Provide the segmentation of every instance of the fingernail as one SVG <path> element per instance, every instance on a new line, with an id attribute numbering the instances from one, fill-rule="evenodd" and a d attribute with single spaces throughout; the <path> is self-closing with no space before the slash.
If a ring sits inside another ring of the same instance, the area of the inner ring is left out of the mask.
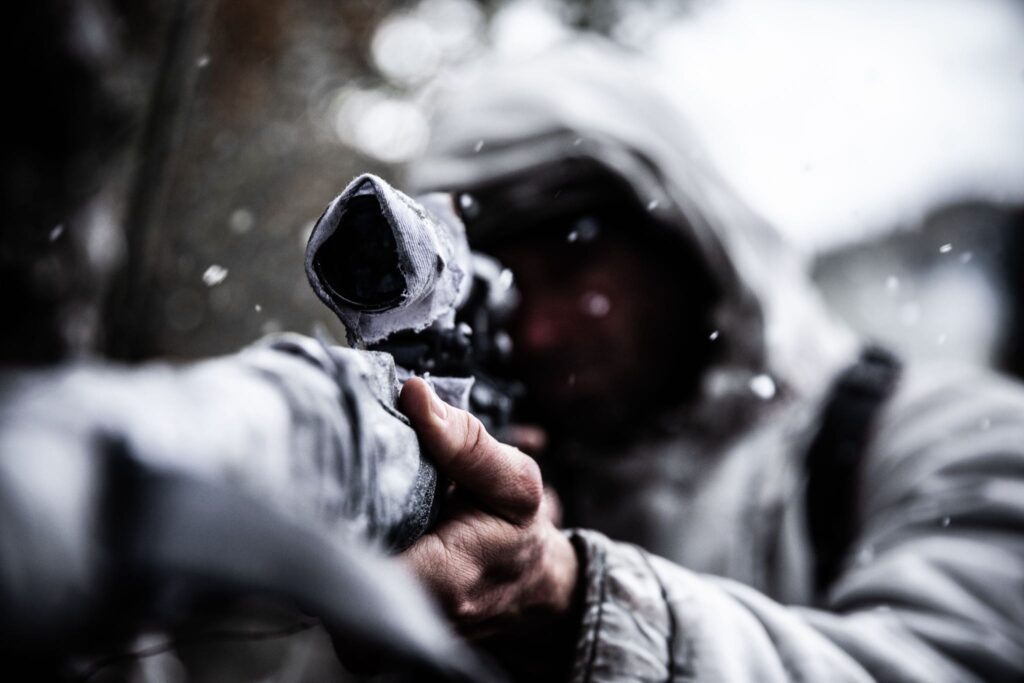
<path id="1" fill-rule="evenodd" d="M 446 420 L 448 412 L 447 404 L 439 398 L 432 386 L 428 383 L 427 385 L 430 391 L 430 403 L 432 411 L 442 422 Z"/>

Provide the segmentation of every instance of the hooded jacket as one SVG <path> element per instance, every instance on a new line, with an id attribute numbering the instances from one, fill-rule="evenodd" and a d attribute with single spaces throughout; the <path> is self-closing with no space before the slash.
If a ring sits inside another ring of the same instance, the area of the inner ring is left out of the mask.
<path id="1" fill-rule="evenodd" d="M 574 485 L 564 495 L 575 522 L 592 529 L 571 531 L 584 566 L 584 604 L 572 681 L 871 681 L 1021 680 L 1024 670 L 1024 392 L 1008 381 L 976 370 L 910 366 L 874 424 L 854 490 L 859 532 L 843 559 L 838 577 L 821 592 L 814 589 L 804 462 L 833 380 L 856 357 L 856 338 L 831 319 L 813 290 L 803 262 L 716 174 L 684 120 L 672 80 L 642 58 L 590 40 L 571 44 L 530 63 L 488 68 L 457 82 L 439 95 L 429 149 L 407 172 L 413 189 L 491 194 L 500 186 L 506 201 L 523 205 L 555 202 L 545 176 L 560 165 L 584 163 L 621 179 L 655 222 L 682 235 L 701 255 L 722 294 L 713 314 L 718 352 L 703 374 L 700 399 L 661 418 L 662 427 L 639 436 L 629 447 L 598 459 L 571 447 L 559 455 L 572 468 Z M 480 205 L 482 214 L 518 207 Z"/>

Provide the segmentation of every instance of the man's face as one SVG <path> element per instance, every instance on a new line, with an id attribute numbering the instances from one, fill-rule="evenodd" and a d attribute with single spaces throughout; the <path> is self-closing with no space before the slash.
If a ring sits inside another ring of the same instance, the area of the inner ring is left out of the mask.
<path id="1" fill-rule="evenodd" d="M 709 304 L 703 287 L 693 287 L 681 249 L 667 249 L 665 240 L 653 238 L 650 227 L 623 224 L 636 219 L 628 213 L 607 213 L 590 215 L 583 213 L 558 219 L 529 232 L 529 236 L 496 249 L 494 254 L 514 272 L 523 299 L 512 330 L 517 374 L 526 383 L 535 417 L 547 426 L 567 429 L 579 435 L 595 435 L 630 427 L 631 421 L 675 398 L 680 402 L 692 388 L 697 359 L 706 357 L 702 350 L 693 348 L 698 339 L 707 340 L 703 313 Z"/>

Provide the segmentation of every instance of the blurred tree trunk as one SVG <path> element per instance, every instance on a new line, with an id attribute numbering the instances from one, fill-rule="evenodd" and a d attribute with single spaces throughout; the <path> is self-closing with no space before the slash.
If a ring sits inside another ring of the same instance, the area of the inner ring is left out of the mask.
<path id="1" fill-rule="evenodd" d="M 155 313 L 155 274 L 161 254 L 169 246 L 158 229 L 166 197 L 168 181 L 179 151 L 198 71 L 196 65 L 205 43 L 210 18 L 216 3 L 202 0 L 179 0 L 171 6 L 163 37 L 156 37 L 159 55 L 137 149 L 125 216 L 125 257 L 120 272 L 112 284 L 106 304 L 105 345 L 109 356 L 124 360 L 138 360 L 150 356 L 156 347 L 154 339 L 158 326 Z"/>

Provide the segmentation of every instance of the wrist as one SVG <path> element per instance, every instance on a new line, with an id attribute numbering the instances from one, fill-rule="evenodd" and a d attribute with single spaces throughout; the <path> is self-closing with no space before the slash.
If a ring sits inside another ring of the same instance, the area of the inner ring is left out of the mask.
<path id="1" fill-rule="evenodd" d="M 535 600 L 527 610 L 526 618 L 519 622 L 516 627 L 488 640 L 484 646 L 487 652 L 507 670 L 514 680 L 568 680 L 573 665 L 580 630 L 583 581 L 579 579 L 581 563 L 575 546 L 568 537 L 551 525 L 544 531 L 544 553 L 537 564 L 539 574 L 534 593 Z M 525 658 L 521 655 L 526 650 L 532 656 Z"/>
<path id="2" fill-rule="evenodd" d="M 547 531 L 547 549 L 545 553 L 545 563 L 544 579 L 546 586 L 543 592 L 545 597 L 544 604 L 545 610 L 557 618 L 572 614 L 577 600 L 579 577 L 579 561 L 576 550 L 567 537 L 552 526 Z"/>

